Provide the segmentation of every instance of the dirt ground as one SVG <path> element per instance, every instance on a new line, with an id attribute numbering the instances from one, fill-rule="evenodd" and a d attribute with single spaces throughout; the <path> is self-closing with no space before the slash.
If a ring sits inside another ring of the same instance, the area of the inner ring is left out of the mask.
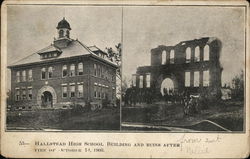
<path id="1" fill-rule="evenodd" d="M 222 102 L 208 106 L 207 108 L 202 110 L 201 113 L 192 115 L 184 115 L 183 110 L 183 106 L 180 104 L 172 104 L 164 102 L 160 102 L 148 105 L 146 104 L 142 104 L 135 106 L 126 107 L 122 107 L 122 122 L 131 123 L 140 123 L 152 125 L 167 126 L 185 128 L 204 131 L 215 131 L 215 129 L 208 124 L 198 124 L 205 120 L 208 120 L 217 124 L 228 130 L 233 131 L 243 131 L 243 122 L 244 110 L 243 102 L 231 101 L 224 101 Z"/>

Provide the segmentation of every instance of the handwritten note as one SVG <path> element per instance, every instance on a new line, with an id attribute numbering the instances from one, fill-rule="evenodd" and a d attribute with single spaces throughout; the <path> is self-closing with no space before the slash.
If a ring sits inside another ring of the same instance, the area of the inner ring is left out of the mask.
<path id="1" fill-rule="evenodd" d="M 181 144 L 180 149 L 180 151 L 185 152 L 189 154 L 208 154 L 210 152 L 209 148 L 211 144 L 217 143 L 221 142 L 222 138 L 221 139 L 220 135 L 217 135 L 213 137 L 201 137 L 193 136 L 189 136 L 185 134 L 183 134 L 180 138 L 175 141 L 178 142 Z"/>

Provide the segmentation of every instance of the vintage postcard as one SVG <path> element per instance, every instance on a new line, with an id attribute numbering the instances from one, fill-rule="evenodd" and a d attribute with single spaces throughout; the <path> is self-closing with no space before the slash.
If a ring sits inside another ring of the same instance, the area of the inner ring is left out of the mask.
<path id="1" fill-rule="evenodd" d="M 159 1 L 95 1 L 16 1 L 4 1 L 1 7 L 1 155 L 13 158 L 246 158 L 249 154 L 249 28 L 249 4 L 244 1 Z"/>

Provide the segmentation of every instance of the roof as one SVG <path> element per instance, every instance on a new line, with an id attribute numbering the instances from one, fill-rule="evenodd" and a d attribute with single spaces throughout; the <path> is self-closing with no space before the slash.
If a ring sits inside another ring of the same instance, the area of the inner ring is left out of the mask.
<path id="1" fill-rule="evenodd" d="M 93 52 L 99 51 L 105 54 L 106 54 L 108 53 L 104 52 L 96 46 L 94 46 L 96 45 L 92 46 L 87 47 Z"/>
<path id="2" fill-rule="evenodd" d="M 45 48 L 40 50 L 41 51 L 36 52 L 39 54 L 41 54 L 49 52 L 54 52 L 55 51 L 62 52 L 61 49 L 58 48 L 51 44 L 51 45 Z"/>
<path id="3" fill-rule="evenodd" d="M 71 39 L 72 40 L 67 47 L 63 48 L 60 49 L 55 46 L 52 44 L 30 55 L 10 65 L 9 67 L 13 67 L 22 65 L 31 64 L 35 63 L 52 61 L 58 59 L 63 59 L 71 57 L 81 56 L 86 55 L 91 55 L 91 56 L 109 63 L 110 64 L 114 66 L 117 66 L 117 64 L 113 62 L 106 58 L 102 58 L 98 56 L 85 45 L 80 42 L 80 41 Z M 47 52 L 51 52 L 54 51 L 58 51 L 62 53 L 59 56 L 51 58 L 45 59 L 41 59 L 39 54 L 42 54 Z"/>
<path id="4" fill-rule="evenodd" d="M 70 25 L 65 19 L 64 17 L 63 20 L 61 20 L 58 24 L 56 28 L 58 29 L 62 28 L 66 28 L 71 30 Z"/>

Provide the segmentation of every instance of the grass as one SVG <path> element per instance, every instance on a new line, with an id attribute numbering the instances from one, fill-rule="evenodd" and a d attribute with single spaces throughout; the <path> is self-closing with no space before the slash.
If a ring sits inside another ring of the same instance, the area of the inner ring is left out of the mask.
<path id="1" fill-rule="evenodd" d="M 8 113 L 7 122 L 7 128 L 8 130 L 12 129 L 16 130 L 21 128 L 27 130 L 31 129 L 40 130 L 48 129 L 71 130 L 119 130 L 120 126 L 120 110 L 117 108 L 105 108 L 95 112 L 74 112 L 71 110 L 45 110 L 33 111 L 11 112 Z"/>
<path id="2" fill-rule="evenodd" d="M 201 131 L 221 131 L 216 127 L 210 124 L 205 122 L 201 124 L 196 124 L 205 120 L 209 120 L 216 123 L 229 130 L 234 131 L 243 131 L 243 102 L 229 101 L 223 101 L 216 104 L 212 104 L 206 109 L 201 111 L 201 113 L 190 116 L 185 116 L 183 113 L 183 106 L 180 104 L 167 104 L 163 102 L 149 105 L 145 106 L 127 107 L 122 107 L 122 122 L 141 123 L 162 126 L 166 126 L 186 128 Z"/>

